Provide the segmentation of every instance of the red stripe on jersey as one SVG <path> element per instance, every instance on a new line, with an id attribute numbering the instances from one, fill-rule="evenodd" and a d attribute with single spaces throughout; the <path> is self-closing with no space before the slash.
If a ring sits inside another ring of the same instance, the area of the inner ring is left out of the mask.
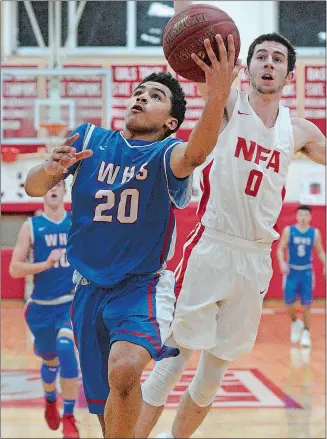
<path id="1" fill-rule="evenodd" d="M 156 274 L 154 279 L 150 284 L 148 288 L 148 312 L 150 321 L 154 324 L 156 333 L 158 340 L 157 344 L 150 336 L 150 338 L 146 335 L 143 336 L 148 337 L 157 349 L 161 349 L 161 339 L 159 326 L 157 321 L 155 317 L 154 318 L 153 307 L 153 290 L 155 282 L 157 284 L 160 277 L 160 275 Z"/>
<path id="2" fill-rule="evenodd" d="M 281 191 L 281 195 L 282 201 L 284 201 L 286 193 L 286 189 L 284 185 Z M 277 233 L 280 233 L 280 231 L 277 225 L 278 217 L 276 221 L 276 222 L 273 228 Z"/>
<path id="3" fill-rule="evenodd" d="M 170 207 L 170 213 L 167 230 L 166 235 L 164 241 L 163 247 L 160 256 L 160 262 L 163 263 L 164 261 L 164 257 L 166 253 L 168 243 L 171 236 L 174 224 L 174 213 L 172 207 Z"/>
<path id="4" fill-rule="evenodd" d="M 202 178 L 203 180 L 200 185 L 202 191 L 202 195 L 199 203 L 197 211 L 198 219 L 201 221 L 206 209 L 210 194 L 210 182 L 209 177 L 210 171 L 213 163 L 213 159 L 202 171 Z"/>
<path id="5" fill-rule="evenodd" d="M 197 227 L 196 227 L 194 235 L 191 241 L 187 244 L 186 243 L 183 250 L 182 267 L 179 273 L 176 278 L 176 282 L 175 293 L 176 299 L 178 298 L 183 284 L 185 274 L 187 267 L 188 261 L 191 255 L 192 251 L 195 246 L 199 241 L 204 231 L 204 226 L 199 223 L 198 223 Z"/>

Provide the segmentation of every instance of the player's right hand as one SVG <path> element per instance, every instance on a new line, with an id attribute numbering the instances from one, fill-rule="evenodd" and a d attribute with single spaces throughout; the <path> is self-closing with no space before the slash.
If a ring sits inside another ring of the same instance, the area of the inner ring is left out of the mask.
<path id="1" fill-rule="evenodd" d="M 49 255 L 47 259 L 47 262 L 50 267 L 51 267 L 57 262 L 60 260 L 62 254 L 62 250 L 59 248 L 55 249 L 53 249 Z"/>
<path id="2" fill-rule="evenodd" d="M 57 175 L 60 173 L 67 173 L 70 166 L 79 161 L 85 159 L 89 157 L 93 154 L 92 150 L 86 150 L 76 153 L 76 149 L 72 146 L 74 142 L 79 138 L 79 134 L 77 133 L 67 139 L 64 144 L 55 148 L 52 153 L 51 157 L 44 162 L 43 166 L 47 174 L 53 176 Z"/>

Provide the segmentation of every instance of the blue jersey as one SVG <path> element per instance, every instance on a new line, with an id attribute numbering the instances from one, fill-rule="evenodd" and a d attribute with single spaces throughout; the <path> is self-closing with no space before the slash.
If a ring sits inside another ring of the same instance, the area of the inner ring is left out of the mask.
<path id="1" fill-rule="evenodd" d="M 55 263 L 53 267 L 49 269 L 34 275 L 34 286 L 32 295 L 32 299 L 43 300 L 51 300 L 67 294 L 71 294 L 74 285 L 72 281 L 73 269 L 67 260 L 66 250 L 67 244 L 68 232 L 71 225 L 71 217 L 69 213 L 66 213 L 64 218 L 60 223 L 55 222 L 48 218 L 43 214 L 29 219 L 31 232 L 32 246 L 32 252 L 33 262 L 42 262 L 47 259 L 52 250 L 60 248 L 62 251 L 62 256 L 60 260 Z"/>
<path id="2" fill-rule="evenodd" d="M 289 240 L 288 244 L 289 258 L 289 263 L 290 267 L 311 268 L 312 260 L 312 255 L 313 247 L 315 243 L 315 228 L 309 227 L 306 232 L 302 232 L 294 225 L 289 227 Z"/>
<path id="3" fill-rule="evenodd" d="M 161 141 L 153 142 L 125 139 L 121 132 L 106 130 L 87 123 L 73 131 L 79 133 L 79 138 L 74 145 L 77 151 L 88 148 L 94 152 L 92 156 L 71 167 L 70 172 L 74 174 L 74 182 L 72 188 L 72 225 L 68 241 L 68 259 L 77 271 L 90 281 L 100 286 L 112 287 L 129 275 L 157 272 L 162 267 L 167 258 L 175 226 L 174 207 L 183 208 L 188 204 L 191 196 L 191 178 L 178 179 L 173 175 L 170 165 L 170 158 L 173 147 L 184 141 L 174 138 L 167 138 Z"/>

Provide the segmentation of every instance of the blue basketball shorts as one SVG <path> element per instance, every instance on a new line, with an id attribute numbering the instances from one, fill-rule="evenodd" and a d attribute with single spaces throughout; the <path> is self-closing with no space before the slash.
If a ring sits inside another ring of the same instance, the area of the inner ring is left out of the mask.
<path id="1" fill-rule="evenodd" d="M 164 345 L 173 316 L 175 301 L 174 287 L 175 283 L 173 273 L 164 269 L 162 272 L 142 275 L 131 275 L 112 288 L 102 288 L 92 283 L 77 286 L 71 309 L 71 315 L 75 340 L 79 353 L 85 395 L 90 413 L 103 414 L 105 404 L 109 394 L 108 375 L 108 360 L 111 345 L 117 341 L 126 341 L 144 347 L 155 361 L 165 358 L 179 355 L 179 350 Z"/>
<path id="2" fill-rule="evenodd" d="M 28 326 L 34 337 L 34 353 L 46 360 L 49 360 L 57 356 L 56 349 L 56 338 L 60 329 L 66 329 L 72 331 L 72 326 L 70 318 L 70 310 L 71 302 L 58 305 L 40 305 L 32 301 L 26 303 L 24 315 Z"/>
<path id="3" fill-rule="evenodd" d="M 290 268 L 289 274 L 285 277 L 284 296 L 284 300 L 285 304 L 289 305 L 294 303 L 298 295 L 299 295 L 302 305 L 310 305 L 313 300 L 313 280 L 314 276 L 311 269 L 301 270 L 295 270 Z"/>

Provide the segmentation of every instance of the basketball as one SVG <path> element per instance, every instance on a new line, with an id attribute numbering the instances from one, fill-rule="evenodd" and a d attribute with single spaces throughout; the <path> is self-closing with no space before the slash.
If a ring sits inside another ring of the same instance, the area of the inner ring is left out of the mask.
<path id="1" fill-rule="evenodd" d="M 213 6 L 202 4 L 189 5 L 185 10 L 184 10 L 170 19 L 165 28 L 163 36 L 163 48 L 164 54 L 169 64 L 173 70 L 184 78 L 197 82 L 205 82 L 205 75 L 201 68 L 195 63 L 191 57 L 192 52 L 196 54 L 204 61 L 209 64 L 209 60 L 204 45 L 204 40 L 208 38 L 216 55 L 218 55 L 218 47 L 215 38 L 216 34 L 221 34 L 227 48 L 227 38 L 229 34 L 233 35 L 235 47 L 235 64 L 238 58 L 240 50 L 240 38 L 238 30 L 234 22 L 230 16 L 219 8 Z"/>

